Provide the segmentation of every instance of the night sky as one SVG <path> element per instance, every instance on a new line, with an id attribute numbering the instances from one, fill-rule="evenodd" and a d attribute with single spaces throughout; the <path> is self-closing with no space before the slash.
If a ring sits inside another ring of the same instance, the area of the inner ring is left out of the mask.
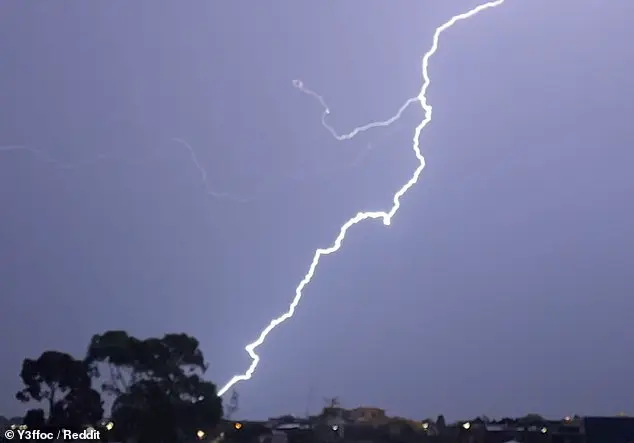
<path id="1" fill-rule="evenodd" d="M 320 103 L 292 87 L 295 78 L 325 97 L 330 107 L 329 122 L 340 132 L 390 116 L 421 87 L 420 61 L 437 26 L 483 0 L 314 2 L 147 2 L 5 2 L 0 5 L 0 259 L 1 326 L 0 415 L 21 415 L 25 407 L 14 399 L 22 359 L 52 348 L 83 356 L 92 334 L 120 328 L 142 337 L 185 331 L 199 338 L 210 366 L 209 377 L 220 386 L 251 363 L 243 349 L 271 319 L 285 311 L 317 248 L 330 246 L 342 223 L 361 210 L 389 209 L 393 193 L 408 180 L 418 163 L 411 150 L 412 132 L 424 114 L 414 105 L 391 128 L 371 130 L 347 142 L 338 142 L 320 125 Z M 445 32 L 430 67 L 433 119 L 420 140 L 428 164 L 419 183 L 408 193 L 390 228 L 376 220 L 354 227 L 340 252 L 323 260 L 294 318 L 276 330 L 259 350 L 262 360 L 253 380 L 238 385 L 241 417 L 256 418 L 321 409 L 324 397 L 338 396 L 345 407 L 371 405 L 385 408 L 389 414 L 420 418 L 445 414 L 448 419 L 513 416 L 534 412 L 552 416 L 634 412 L 632 313 L 634 309 L 634 127 L 632 0 L 509 0 Z M 198 170 L 191 152 L 175 137 L 189 143 L 207 178 Z"/>

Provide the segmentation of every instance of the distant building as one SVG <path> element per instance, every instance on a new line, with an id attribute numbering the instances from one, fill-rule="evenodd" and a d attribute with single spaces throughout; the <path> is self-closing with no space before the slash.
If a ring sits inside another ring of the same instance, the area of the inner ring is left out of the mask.
<path id="1" fill-rule="evenodd" d="M 634 418 L 628 417 L 586 417 L 583 421 L 583 425 L 586 439 L 586 443 L 634 443 Z"/>
<path id="2" fill-rule="evenodd" d="M 349 421 L 356 423 L 380 424 L 388 421 L 385 410 L 380 408 L 372 407 L 360 407 L 350 410 L 348 410 L 347 417 Z"/>

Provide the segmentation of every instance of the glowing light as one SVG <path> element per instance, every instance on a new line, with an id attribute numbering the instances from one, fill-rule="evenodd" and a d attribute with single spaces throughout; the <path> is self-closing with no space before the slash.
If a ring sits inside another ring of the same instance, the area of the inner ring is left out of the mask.
<path id="1" fill-rule="evenodd" d="M 462 427 L 466 430 L 467 430 L 471 428 L 471 426 L 470 422 L 467 422 L 462 425 Z"/>
<path id="2" fill-rule="evenodd" d="M 260 361 L 260 356 L 254 351 L 264 342 L 271 331 L 284 322 L 292 317 L 302 297 L 304 288 L 310 283 L 314 276 L 318 264 L 322 256 L 332 254 L 340 249 L 348 230 L 353 226 L 362 221 L 372 219 L 382 219 L 384 225 L 389 226 L 394 216 L 400 208 L 401 199 L 410 188 L 416 184 L 425 166 L 425 160 L 419 148 L 419 139 L 422 131 L 432 119 L 432 106 L 427 103 L 426 93 L 430 83 L 428 71 L 429 59 L 438 49 L 440 35 L 459 21 L 468 19 L 484 10 L 501 5 L 506 0 L 496 0 L 479 5 L 464 13 L 456 15 L 440 26 L 434 32 L 432 45 L 422 58 L 422 71 L 423 83 L 417 96 L 409 99 L 401 106 L 395 115 L 386 120 L 368 123 L 364 126 L 358 127 L 347 134 L 340 135 L 327 123 L 326 117 L 331 113 L 323 98 L 313 91 L 305 87 L 301 80 L 293 80 L 293 86 L 303 92 L 316 98 L 324 108 L 321 121 L 323 126 L 339 141 L 348 140 L 369 129 L 388 126 L 398 120 L 406 109 L 415 102 L 419 102 L 424 111 L 424 118 L 415 129 L 413 139 L 412 149 L 419 163 L 411 177 L 393 196 L 393 205 L 389 211 L 371 211 L 358 213 L 342 225 L 337 236 L 330 247 L 317 249 L 307 272 L 295 290 L 295 295 L 286 312 L 274 319 L 263 329 L 256 340 L 246 345 L 245 350 L 253 361 L 243 374 L 233 376 L 218 392 L 218 396 L 222 396 L 237 383 L 251 379 Z"/>
<path id="3" fill-rule="evenodd" d="M 113 429 L 114 427 L 114 423 L 112 422 L 108 422 L 105 427 L 109 431 Z"/>

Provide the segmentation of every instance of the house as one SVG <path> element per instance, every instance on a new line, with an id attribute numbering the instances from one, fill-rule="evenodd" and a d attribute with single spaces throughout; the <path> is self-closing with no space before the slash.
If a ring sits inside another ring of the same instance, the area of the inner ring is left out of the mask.
<path id="1" fill-rule="evenodd" d="M 359 407 L 348 411 L 347 416 L 348 420 L 355 423 L 382 424 L 388 421 L 385 410 L 379 408 L 373 407 Z"/>
<path id="2" fill-rule="evenodd" d="M 586 443 L 634 443 L 634 418 L 628 417 L 586 417 L 583 421 L 583 425 L 586 439 Z"/>

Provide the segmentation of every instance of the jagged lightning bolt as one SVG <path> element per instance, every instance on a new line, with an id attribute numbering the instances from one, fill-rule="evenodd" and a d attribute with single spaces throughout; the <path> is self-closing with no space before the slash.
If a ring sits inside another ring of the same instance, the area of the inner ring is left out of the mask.
<path id="1" fill-rule="evenodd" d="M 218 396 L 223 396 L 236 383 L 250 379 L 258 365 L 261 358 L 254 351 L 263 344 L 270 332 L 282 323 L 292 317 L 302 297 L 304 288 L 308 285 L 314 276 L 318 264 L 322 256 L 331 254 L 339 250 L 348 230 L 354 225 L 364 220 L 371 219 L 382 219 L 384 225 L 389 226 L 393 217 L 401 206 L 400 200 L 410 188 L 416 184 L 425 166 L 425 160 L 419 148 L 419 139 L 422 131 L 432 119 L 432 106 L 427 103 L 426 93 L 430 83 L 428 72 L 428 64 L 431 57 L 438 49 L 440 35 L 459 21 L 465 20 L 487 9 L 496 7 L 502 4 L 506 0 L 495 0 L 477 6 L 467 12 L 454 16 L 435 30 L 431 47 L 424 55 L 422 59 L 422 71 L 423 83 L 417 96 L 409 99 L 405 102 L 394 116 L 384 121 L 375 122 L 356 128 L 348 134 L 338 135 L 326 120 L 330 110 L 322 97 L 304 86 L 300 80 L 292 81 L 295 87 L 319 100 L 324 109 L 321 120 L 323 125 L 338 140 L 348 140 L 360 133 L 373 128 L 389 126 L 401 117 L 402 113 L 414 102 L 420 102 L 424 112 L 424 117 L 414 131 L 412 148 L 419 164 L 411 177 L 393 196 L 393 204 L 389 212 L 379 211 L 360 212 L 341 226 L 339 233 L 330 247 L 316 249 L 308 271 L 295 290 L 295 296 L 286 312 L 273 320 L 261 332 L 257 339 L 244 348 L 252 360 L 250 367 L 242 374 L 233 376 L 218 392 Z"/>

